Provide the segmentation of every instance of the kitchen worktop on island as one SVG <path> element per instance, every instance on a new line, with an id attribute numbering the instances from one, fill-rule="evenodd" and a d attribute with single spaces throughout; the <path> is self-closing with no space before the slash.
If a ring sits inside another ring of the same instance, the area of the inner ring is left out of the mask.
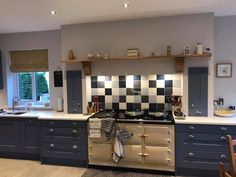
<path id="1" fill-rule="evenodd" d="M 184 119 L 176 119 L 175 117 L 175 124 L 201 124 L 205 125 L 203 124 L 210 125 L 236 125 L 236 115 L 232 117 L 220 117 L 216 116 L 202 117 L 194 117 L 188 116 Z"/>
<path id="2" fill-rule="evenodd" d="M 48 111 L 29 111 L 23 114 L 15 115 L 3 113 L 0 113 L 0 118 L 2 117 L 6 117 L 23 118 L 33 118 L 45 120 L 78 120 L 85 121 L 92 115 L 75 114 L 69 114 L 64 112 Z"/>

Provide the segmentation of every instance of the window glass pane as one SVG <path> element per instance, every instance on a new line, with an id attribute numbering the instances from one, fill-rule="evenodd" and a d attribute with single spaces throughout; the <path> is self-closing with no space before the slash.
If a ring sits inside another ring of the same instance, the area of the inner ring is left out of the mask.
<path id="1" fill-rule="evenodd" d="M 19 73 L 19 91 L 20 99 L 27 100 L 31 100 L 32 98 L 32 77 L 31 73 L 27 72 L 23 73 Z"/>
<path id="2" fill-rule="evenodd" d="M 43 102 L 49 102 L 49 73 L 47 72 L 35 72 L 36 89 L 36 101 Z"/>

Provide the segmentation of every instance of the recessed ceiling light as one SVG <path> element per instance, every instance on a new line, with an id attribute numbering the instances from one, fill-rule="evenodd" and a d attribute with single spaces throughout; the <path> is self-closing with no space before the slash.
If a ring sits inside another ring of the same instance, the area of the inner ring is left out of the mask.
<path id="1" fill-rule="evenodd" d="M 52 10 L 50 12 L 51 15 L 56 15 L 56 11 Z"/>
<path id="2" fill-rule="evenodd" d="M 123 6 L 124 8 L 128 8 L 129 6 L 129 4 L 128 3 L 124 3 Z"/>

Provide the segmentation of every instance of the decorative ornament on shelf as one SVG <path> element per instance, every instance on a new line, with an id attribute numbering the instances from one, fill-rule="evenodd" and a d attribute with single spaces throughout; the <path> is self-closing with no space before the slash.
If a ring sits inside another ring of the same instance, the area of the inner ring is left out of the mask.
<path id="1" fill-rule="evenodd" d="M 200 54 L 199 55 L 203 54 L 203 47 L 202 43 L 198 42 L 200 43 L 197 43 L 196 50 L 196 54 Z"/>
<path id="2" fill-rule="evenodd" d="M 73 51 L 71 50 L 69 50 L 68 55 L 68 60 L 73 60 L 74 58 Z"/>
<path id="3" fill-rule="evenodd" d="M 171 46 L 169 44 L 167 47 L 167 56 L 171 56 Z"/>
<path id="4" fill-rule="evenodd" d="M 190 55 L 191 53 L 191 51 L 190 46 L 185 46 L 184 49 L 184 55 Z"/>
<path id="5" fill-rule="evenodd" d="M 205 48 L 205 51 L 204 49 L 203 54 L 211 54 L 211 52 L 210 48 Z"/>
<path id="6" fill-rule="evenodd" d="M 140 53 L 139 55 L 139 51 L 138 48 L 134 48 L 132 49 L 127 49 L 127 56 L 130 57 L 139 57 Z"/>

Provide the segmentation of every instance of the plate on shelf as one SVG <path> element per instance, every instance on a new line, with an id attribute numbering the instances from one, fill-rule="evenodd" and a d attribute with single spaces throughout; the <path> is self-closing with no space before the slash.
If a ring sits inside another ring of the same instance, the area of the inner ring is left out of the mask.
<path id="1" fill-rule="evenodd" d="M 235 111 L 231 110 L 218 110 L 214 111 L 214 112 L 216 116 L 225 117 L 231 117 L 235 115 Z"/>

